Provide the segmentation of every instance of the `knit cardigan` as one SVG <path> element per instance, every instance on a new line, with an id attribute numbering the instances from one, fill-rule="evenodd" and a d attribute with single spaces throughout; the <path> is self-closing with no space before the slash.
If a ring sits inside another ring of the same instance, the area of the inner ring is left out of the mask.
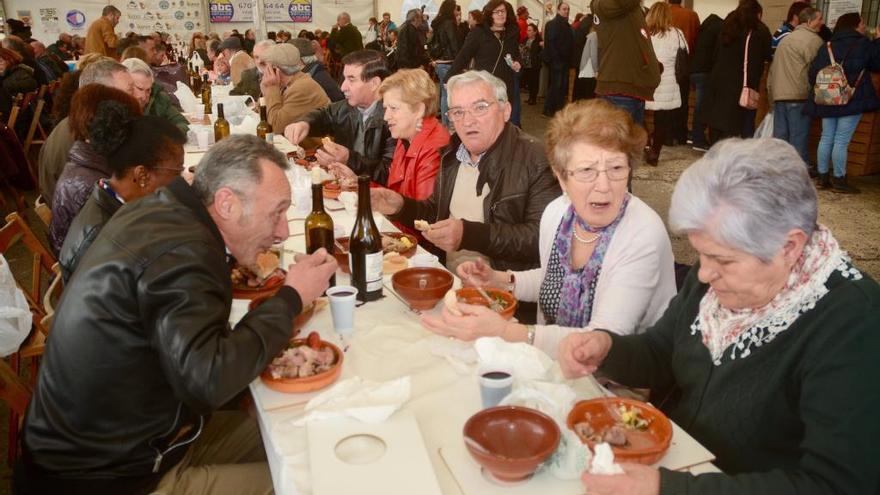
<path id="1" fill-rule="evenodd" d="M 880 419 L 880 386 L 880 285 L 845 262 L 829 278 L 825 286 L 830 290 L 812 307 L 795 316 L 789 328 L 763 343 L 747 339 L 739 342 L 738 357 L 731 360 L 731 348 L 726 350 L 719 365 L 715 366 L 699 332 L 691 329 L 707 286 L 697 280 L 698 265 L 693 268 L 679 294 L 660 320 L 644 334 L 628 336 L 611 335 L 613 345 L 600 370 L 623 385 L 652 388 L 652 395 L 671 397 L 664 404 L 657 401 L 664 413 L 716 455 L 716 465 L 725 472 L 697 475 L 660 469 L 661 495 L 683 494 L 816 495 L 838 494 L 865 495 L 880 493 Z"/>

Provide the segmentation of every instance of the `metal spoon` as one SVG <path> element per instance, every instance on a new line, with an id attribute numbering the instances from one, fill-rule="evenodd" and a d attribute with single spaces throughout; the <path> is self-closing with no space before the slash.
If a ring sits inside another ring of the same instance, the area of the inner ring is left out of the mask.
<path id="1" fill-rule="evenodd" d="M 495 300 L 491 298 L 487 292 L 484 289 L 474 282 L 473 278 L 469 275 L 468 280 L 485 300 L 489 304 L 489 308 L 494 311 L 499 313 L 503 311 L 503 307 Z"/>

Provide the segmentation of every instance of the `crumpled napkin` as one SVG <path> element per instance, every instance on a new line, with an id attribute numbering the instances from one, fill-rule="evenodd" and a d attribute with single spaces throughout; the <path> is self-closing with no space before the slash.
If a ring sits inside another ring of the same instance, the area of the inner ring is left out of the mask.
<path id="1" fill-rule="evenodd" d="M 198 106 L 202 105 L 201 97 L 197 98 L 190 88 L 183 83 L 179 81 L 176 84 L 177 88 L 174 93 L 174 94 L 181 106 L 184 113 L 196 113 Z"/>
<path id="2" fill-rule="evenodd" d="M 594 448 L 594 455 L 590 466 L 589 473 L 597 475 L 609 475 L 624 474 L 622 467 L 614 462 L 614 455 L 611 446 L 605 442 L 597 444 Z"/>
<path id="3" fill-rule="evenodd" d="M 302 426 L 311 421 L 322 420 L 343 417 L 350 417 L 366 423 L 378 423 L 384 421 L 400 408 L 409 400 L 411 393 L 411 381 L 409 375 L 386 382 L 374 382 L 355 377 L 339 382 L 327 391 L 311 399 L 305 407 L 306 415 L 291 422 L 293 426 Z"/>
<path id="4" fill-rule="evenodd" d="M 478 357 L 472 344 L 455 339 L 451 339 L 436 335 L 432 335 L 430 342 L 430 350 L 432 355 L 445 358 L 447 361 L 458 374 L 463 375 L 471 373 L 472 365 L 477 363 Z"/>
<path id="5" fill-rule="evenodd" d="M 505 370 L 509 370 L 516 380 L 520 381 L 531 380 L 545 380 L 550 378 L 550 372 L 554 365 L 552 359 L 539 349 L 525 343 L 511 343 L 497 337 L 483 337 L 475 341 L 474 346 L 478 356 L 481 367 L 492 367 Z"/>

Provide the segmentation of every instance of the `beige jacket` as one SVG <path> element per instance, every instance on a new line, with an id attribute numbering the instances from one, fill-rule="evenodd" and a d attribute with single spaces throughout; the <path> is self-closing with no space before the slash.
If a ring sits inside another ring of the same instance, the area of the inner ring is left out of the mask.
<path id="1" fill-rule="evenodd" d="M 238 85 L 241 80 L 241 73 L 245 70 L 256 67 L 255 62 L 252 57 L 242 50 L 234 53 L 229 62 L 231 78 L 233 85 Z"/>
<path id="2" fill-rule="evenodd" d="M 268 120 L 275 132 L 281 134 L 288 124 L 299 120 L 311 111 L 330 104 L 330 100 L 319 84 L 312 79 L 308 74 L 299 71 L 291 79 L 283 90 L 278 86 L 271 86 L 264 89 L 263 94 L 266 103 Z"/>
<path id="3" fill-rule="evenodd" d="M 781 40 L 777 48 L 770 68 L 767 82 L 769 101 L 806 100 L 810 95 L 810 86 L 807 71 L 823 43 L 819 35 L 805 24 L 797 25 L 793 32 Z"/>
<path id="4" fill-rule="evenodd" d="M 112 24 L 106 17 L 100 17 L 91 24 L 87 32 L 85 43 L 85 53 L 98 53 L 113 58 L 118 59 L 116 48 L 118 44 L 118 38 L 115 32 Z"/>

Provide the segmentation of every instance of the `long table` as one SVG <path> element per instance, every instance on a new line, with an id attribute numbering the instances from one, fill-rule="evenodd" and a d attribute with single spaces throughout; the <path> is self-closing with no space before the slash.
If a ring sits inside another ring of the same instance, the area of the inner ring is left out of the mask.
<path id="1" fill-rule="evenodd" d="M 461 484 L 461 473 L 453 473 L 450 467 L 451 451 L 458 449 L 463 451 L 461 433 L 465 421 L 481 408 L 474 367 L 450 357 L 450 351 L 466 352 L 472 344 L 447 340 L 421 328 L 418 315 L 396 296 L 391 287 L 390 276 L 385 276 L 384 298 L 355 308 L 355 332 L 344 340 L 333 329 L 329 308 L 317 311 L 304 330 L 319 332 L 324 340 L 336 343 L 346 350 L 340 380 L 355 377 L 381 382 L 405 376 L 411 376 L 411 398 L 402 408 L 415 416 L 441 492 L 447 495 L 473 495 L 477 492 Z M 312 493 L 308 439 L 305 427 L 292 425 L 293 421 L 303 416 L 305 403 L 316 394 L 283 394 L 267 389 L 258 378 L 249 386 L 255 401 L 259 424 L 276 493 L 280 495 L 306 495 Z M 673 443 L 664 460 L 692 473 L 717 472 L 711 454 L 678 427 L 674 425 Z M 287 264 L 295 253 L 305 251 L 304 217 L 295 215 L 293 206 L 288 213 L 290 236 L 284 243 L 282 263 Z M 590 376 L 570 383 L 581 399 L 598 397 L 607 393 Z M 339 230 L 349 233 L 355 219 L 335 201 L 326 205 L 338 208 L 329 212 Z M 248 301 L 234 300 L 230 321 L 234 323 L 246 313 Z M 276 136 L 276 145 L 283 153 L 293 148 L 282 136 Z M 186 167 L 197 164 L 201 153 L 186 153 Z M 349 276 L 339 271 L 336 282 L 341 285 L 349 282 Z M 379 230 L 394 230 L 393 225 L 385 221 Z"/>

